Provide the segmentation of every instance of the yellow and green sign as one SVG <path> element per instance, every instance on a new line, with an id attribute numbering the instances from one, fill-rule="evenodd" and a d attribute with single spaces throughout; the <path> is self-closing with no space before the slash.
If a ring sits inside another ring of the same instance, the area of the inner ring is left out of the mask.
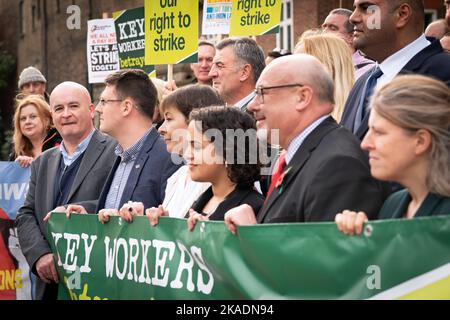
<path id="1" fill-rule="evenodd" d="M 151 75 L 156 74 L 154 66 L 147 63 L 145 63 L 145 42 L 144 35 L 145 31 L 144 26 L 144 7 L 114 12 L 113 15 L 116 32 L 117 42 L 119 53 L 119 57 L 120 69 L 140 69 Z"/>
<path id="2" fill-rule="evenodd" d="M 282 0 L 234 0 L 233 3 L 231 18 L 230 35 L 233 36 L 247 36 L 262 35 L 270 33 L 276 33 L 279 31 L 279 27 L 281 15 L 281 4 Z"/>
<path id="3" fill-rule="evenodd" d="M 145 0 L 145 63 L 150 65 L 171 64 L 197 62 L 198 38 L 198 1 L 186 0 Z"/>

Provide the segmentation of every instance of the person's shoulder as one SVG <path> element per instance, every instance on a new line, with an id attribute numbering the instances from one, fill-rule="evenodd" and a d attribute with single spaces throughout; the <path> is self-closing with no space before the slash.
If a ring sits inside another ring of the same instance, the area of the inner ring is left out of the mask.
<path id="1" fill-rule="evenodd" d="M 399 210 L 400 206 L 401 207 L 405 200 L 409 195 L 408 191 L 406 189 L 402 189 L 390 195 L 385 201 L 380 211 L 378 219 L 388 219 L 393 218 L 395 212 Z"/>

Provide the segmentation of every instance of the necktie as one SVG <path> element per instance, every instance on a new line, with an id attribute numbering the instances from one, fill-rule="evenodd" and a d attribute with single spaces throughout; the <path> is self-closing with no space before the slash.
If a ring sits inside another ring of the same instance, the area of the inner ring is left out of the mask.
<path id="1" fill-rule="evenodd" d="M 353 133 L 356 133 L 360 126 L 365 116 L 369 99 L 371 96 L 377 83 L 378 78 L 380 78 L 383 74 L 383 73 L 378 65 L 372 71 L 365 84 L 358 107 L 356 115 L 354 124 Z"/>
<path id="2" fill-rule="evenodd" d="M 286 165 L 286 161 L 285 156 L 286 158 L 286 152 L 287 151 L 283 150 L 275 163 L 271 178 L 271 182 L 267 193 L 266 200 L 268 199 L 278 180 L 282 174 Z"/>

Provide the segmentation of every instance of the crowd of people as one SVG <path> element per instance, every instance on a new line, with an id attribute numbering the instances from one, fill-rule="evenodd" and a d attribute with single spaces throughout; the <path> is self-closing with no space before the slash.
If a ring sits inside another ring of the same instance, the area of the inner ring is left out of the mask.
<path id="1" fill-rule="evenodd" d="M 347 234 L 360 234 L 367 219 L 409 219 L 422 216 L 450 214 L 450 55 L 445 47 L 447 35 L 427 37 L 424 32 L 424 8 L 421 0 L 373 0 L 380 13 L 380 28 L 368 27 L 371 16 L 365 1 L 355 0 L 355 10 L 337 9 L 330 12 L 320 29 L 307 31 L 299 39 L 294 53 L 275 48 L 267 60 L 255 40 L 248 38 L 226 38 L 215 46 L 202 40 L 199 44 L 199 62 L 191 66 L 198 83 L 179 88 L 170 82 L 159 90 L 145 72 L 138 70 L 122 70 L 108 76 L 98 103 L 94 106 L 88 91 L 80 84 L 68 81 L 57 85 L 48 96 L 45 92 L 46 78 L 32 66 L 22 72 L 19 82 L 20 96 L 17 100 L 14 141 L 11 157 L 23 166 L 31 166 L 31 177 L 27 197 L 16 218 L 20 244 L 31 269 L 39 278 L 36 290 L 36 299 L 55 299 L 58 279 L 53 255 L 46 237 L 46 228 L 51 212 L 64 212 L 68 215 L 98 213 L 99 222 L 108 223 L 111 216 L 119 216 L 131 223 L 136 215 L 147 216 L 151 226 L 157 227 L 160 216 L 186 218 L 189 231 L 201 220 L 222 220 L 234 235 L 240 225 L 278 223 L 335 221 L 338 229 Z M 100 127 L 95 129 L 92 121 L 95 110 L 100 116 Z M 444 0 L 447 8 L 446 24 L 450 24 L 450 0 Z M 442 32 L 438 27 L 430 26 L 426 32 Z"/>

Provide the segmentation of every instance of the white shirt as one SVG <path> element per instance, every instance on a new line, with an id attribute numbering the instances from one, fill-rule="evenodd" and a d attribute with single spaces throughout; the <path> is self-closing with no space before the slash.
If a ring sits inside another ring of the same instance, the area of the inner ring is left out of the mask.
<path id="1" fill-rule="evenodd" d="M 254 98 L 255 94 L 256 93 L 252 91 L 249 95 L 245 97 L 236 103 L 237 104 L 233 105 L 241 110 L 242 110 L 244 106 L 247 106 L 250 101 Z"/>
<path id="2" fill-rule="evenodd" d="M 164 209 L 168 211 L 170 217 L 180 218 L 184 218 L 194 202 L 204 191 L 210 187 L 211 183 L 196 182 L 191 180 L 187 165 L 184 165 L 177 170 L 167 181 L 164 200 L 162 205 Z"/>
<path id="3" fill-rule="evenodd" d="M 379 66 L 383 74 L 377 81 L 377 86 L 380 86 L 393 80 L 412 58 L 418 53 L 431 44 L 426 38 L 424 34 L 408 45 L 387 58 L 382 62 Z"/>
<path id="4" fill-rule="evenodd" d="M 286 158 L 286 165 L 290 164 L 289 163 L 293 158 L 295 154 L 309 134 L 315 129 L 326 119 L 331 115 L 325 115 L 318 119 L 307 127 L 292 140 L 287 149 Z"/>

